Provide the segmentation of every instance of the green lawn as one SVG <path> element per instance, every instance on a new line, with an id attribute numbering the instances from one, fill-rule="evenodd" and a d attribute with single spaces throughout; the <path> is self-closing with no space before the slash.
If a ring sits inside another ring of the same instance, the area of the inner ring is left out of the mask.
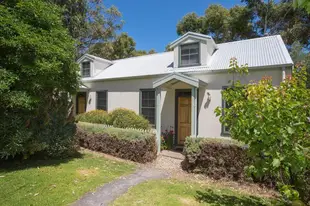
<path id="1" fill-rule="evenodd" d="M 66 205 L 73 202 L 78 199 L 87 192 L 93 190 L 97 187 L 102 185 L 115 179 L 122 175 L 129 174 L 135 170 L 135 165 L 127 163 L 109 160 L 101 156 L 95 155 L 88 152 L 83 152 L 79 158 L 76 158 L 64 160 L 30 160 L 26 161 L 22 164 L 12 163 L 1 165 L 0 174 L 0 205 L 41 205 Z"/>
<path id="2" fill-rule="evenodd" d="M 219 189 L 208 187 L 207 186 L 192 182 L 188 182 L 173 180 L 155 180 L 144 183 L 138 185 L 132 188 L 124 195 L 118 199 L 113 203 L 114 206 L 133 205 L 163 205 L 167 206 L 184 205 L 189 205 L 193 206 L 198 205 L 229 206 L 235 205 L 250 206 L 269 205 L 273 205 L 269 199 L 264 199 L 251 196 L 243 194 L 233 191 L 226 189 Z"/>

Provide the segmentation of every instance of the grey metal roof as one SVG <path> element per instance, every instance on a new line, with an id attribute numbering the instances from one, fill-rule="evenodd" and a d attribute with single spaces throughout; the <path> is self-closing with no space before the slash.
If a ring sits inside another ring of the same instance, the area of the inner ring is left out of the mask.
<path id="1" fill-rule="evenodd" d="M 83 81 L 89 81 L 105 79 L 125 78 L 154 75 L 159 75 L 168 74 L 174 72 L 187 72 L 224 70 L 229 68 L 230 59 L 233 57 L 237 58 L 239 64 L 244 64 L 248 63 L 249 68 L 257 68 L 266 69 L 274 67 L 291 66 L 293 62 L 280 35 L 271 36 L 252 39 L 219 44 L 217 44 L 218 48 L 214 53 L 209 61 L 208 65 L 192 67 L 173 68 L 174 52 L 167 52 L 129 58 L 113 61 L 113 64 L 94 77 L 84 78 Z"/>

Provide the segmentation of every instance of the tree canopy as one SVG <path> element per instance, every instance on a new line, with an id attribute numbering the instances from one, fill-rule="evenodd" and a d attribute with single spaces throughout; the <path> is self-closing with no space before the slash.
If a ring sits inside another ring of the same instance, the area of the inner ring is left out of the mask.
<path id="1" fill-rule="evenodd" d="M 237 6 L 227 9 L 220 5 L 210 5 L 206 10 L 204 16 L 199 16 L 195 13 L 189 13 L 180 20 L 177 25 L 177 30 L 178 36 L 190 31 L 211 35 L 217 43 L 251 38 L 259 36 L 281 34 L 286 44 L 290 46 L 296 41 L 298 41 L 302 44 L 304 48 L 309 49 L 310 43 L 310 15 L 302 8 L 294 8 L 292 0 L 283 0 L 279 2 L 268 0 L 267 2 L 259 0 L 241 0 L 247 5 L 243 6 Z"/>
<path id="2" fill-rule="evenodd" d="M 78 87 L 78 67 L 75 61 L 75 42 L 63 25 L 60 13 L 61 9 L 51 3 L 47 3 L 41 0 L 13 1 L 5 0 L 0 5 L 0 108 L 0 158 L 22 153 L 27 154 L 53 147 L 66 148 L 62 141 L 68 143 L 73 134 L 73 125 L 65 118 L 69 109 L 68 93 L 71 94 L 75 93 Z M 55 141 L 58 141 L 56 146 Z"/>

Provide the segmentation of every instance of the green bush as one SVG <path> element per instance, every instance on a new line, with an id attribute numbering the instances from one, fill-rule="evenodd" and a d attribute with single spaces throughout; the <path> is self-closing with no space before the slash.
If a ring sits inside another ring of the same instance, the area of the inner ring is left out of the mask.
<path id="1" fill-rule="evenodd" d="M 80 146 L 96 151 L 102 152 L 108 154 L 118 157 L 142 163 L 149 162 L 155 159 L 157 155 L 157 151 L 155 134 L 149 131 L 138 130 L 132 129 L 128 129 L 108 127 L 104 125 L 97 124 L 83 123 L 78 123 L 78 129 L 76 135 L 77 139 L 79 140 Z"/>
<path id="2" fill-rule="evenodd" d="M 217 108 L 215 112 L 220 118 L 221 123 L 229 127 L 231 136 L 238 141 L 242 141 L 249 145 L 249 154 L 252 161 L 248 168 L 250 173 L 259 178 L 266 176 L 270 176 L 275 178 L 278 188 L 283 195 L 283 198 L 292 201 L 300 198 L 304 201 L 310 203 L 310 195 L 309 191 L 303 189 L 310 186 L 305 179 L 306 175 L 310 170 L 310 160 L 309 156 L 310 146 L 310 123 L 309 119 L 310 115 L 310 90 L 306 88 L 306 84 L 307 76 L 304 68 L 295 68 L 292 75 L 290 75 L 277 87 L 274 86 L 271 77 L 264 77 L 259 82 L 246 85 L 241 84 L 238 80 L 229 88 L 222 92 L 223 98 L 230 106 L 229 108 Z"/>
<path id="3" fill-rule="evenodd" d="M 75 61 L 76 57 L 75 41 L 70 36 L 67 29 L 63 27 L 63 23 L 61 17 L 62 9 L 46 1 L 38 0 L 16 1 L 9 1 L 7 0 L 0 3 L 0 106 L 0 158 L 9 158 L 20 155 L 26 158 L 30 155 L 40 152 L 53 156 L 58 155 L 62 155 L 72 148 L 75 126 L 73 119 L 68 114 L 71 103 L 67 97 L 71 94 L 75 93 L 79 84 L 78 66 Z"/>
<path id="4" fill-rule="evenodd" d="M 120 108 L 118 109 L 116 109 L 109 113 L 108 123 L 109 125 L 113 125 L 114 127 L 123 128 L 129 128 L 148 129 L 149 127 L 149 121 L 147 120 L 143 117 L 139 115 L 137 115 L 134 111 L 126 109 Z"/>
<path id="5" fill-rule="evenodd" d="M 248 162 L 246 153 L 245 148 L 242 143 L 227 139 L 213 138 L 195 138 L 187 137 L 185 143 L 183 152 L 185 156 L 185 159 L 182 163 L 182 168 L 190 172 L 201 173 L 206 175 L 215 179 L 226 178 L 236 180 L 244 180 L 245 176 L 244 169 Z"/>
<path id="6" fill-rule="evenodd" d="M 106 111 L 102 110 L 95 110 L 91 111 L 77 115 L 75 118 L 76 121 L 87 122 L 91 123 L 104 124 L 108 124 L 108 113 Z"/>

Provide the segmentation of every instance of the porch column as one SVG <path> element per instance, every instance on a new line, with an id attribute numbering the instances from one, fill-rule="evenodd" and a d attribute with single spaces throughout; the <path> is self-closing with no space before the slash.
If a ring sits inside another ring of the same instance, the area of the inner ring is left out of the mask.
<path id="1" fill-rule="evenodd" d="M 161 146 L 161 90 L 158 86 L 158 88 L 156 88 L 156 132 L 157 148 L 157 154 L 161 153 L 160 152 Z"/>
<path id="2" fill-rule="evenodd" d="M 192 100 L 191 115 L 192 113 L 191 122 L 191 136 L 193 137 L 197 137 L 197 87 L 192 87 L 192 93 L 191 91 L 192 96 Z"/>
<path id="3" fill-rule="evenodd" d="M 286 77 L 286 68 L 284 67 L 282 67 L 282 81 L 284 81 Z"/>

